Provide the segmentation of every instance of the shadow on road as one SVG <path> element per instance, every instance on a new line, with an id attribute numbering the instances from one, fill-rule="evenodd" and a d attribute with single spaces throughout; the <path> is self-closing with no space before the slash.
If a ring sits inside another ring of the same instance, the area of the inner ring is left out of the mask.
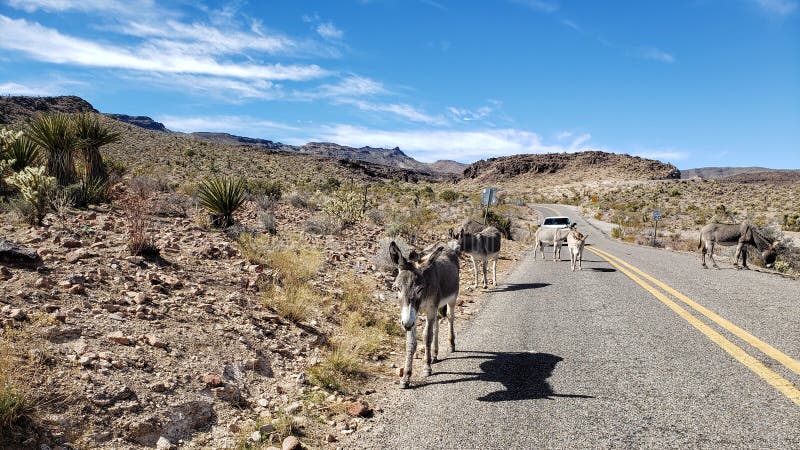
<path id="1" fill-rule="evenodd" d="M 550 285 L 550 283 L 520 283 L 518 284 L 512 284 L 501 286 L 492 290 L 494 292 L 507 292 L 525 290 L 541 288 L 545 287 Z"/>
<path id="2" fill-rule="evenodd" d="M 606 273 L 611 272 L 616 272 L 617 270 L 613 268 L 598 268 L 594 267 L 596 268 L 590 268 L 588 269 L 594 271 L 598 272 L 602 272 Z"/>
<path id="3" fill-rule="evenodd" d="M 544 353 L 516 352 L 468 352 L 472 355 L 452 357 L 447 359 L 486 359 L 479 366 L 482 373 L 446 372 L 436 372 L 431 377 L 439 375 L 460 375 L 462 378 L 428 382 L 416 387 L 422 387 L 426 385 L 449 384 L 472 381 L 498 383 L 502 384 L 503 388 L 478 398 L 479 401 L 492 402 L 515 401 L 533 399 L 548 399 L 556 397 L 573 398 L 595 398 L 587 395 L 560 394 L 553 391 L 547 380 L 551 376 L 557 364 L 564 359 L 555 355 Z"/>

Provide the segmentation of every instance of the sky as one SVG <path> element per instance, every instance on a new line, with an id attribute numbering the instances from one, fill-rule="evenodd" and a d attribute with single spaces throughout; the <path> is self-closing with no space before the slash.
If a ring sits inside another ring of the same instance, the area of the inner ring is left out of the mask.
<path id="1" fill-rule="evenodd" d="M 800 169 L 800 0 L 319 0 L 232 1 L 0 0 L 0 95 L 79 95 L 103 112 L 150 116 L 176 131 L 219 131 L 295 144 L 324 140 L 350 146 L 395 147 L 424 162 L 449 159 L 465 162 L 511 154 L 600 150 L 658 159 L 683 168 L 710 166 L 757 166 Z"/>

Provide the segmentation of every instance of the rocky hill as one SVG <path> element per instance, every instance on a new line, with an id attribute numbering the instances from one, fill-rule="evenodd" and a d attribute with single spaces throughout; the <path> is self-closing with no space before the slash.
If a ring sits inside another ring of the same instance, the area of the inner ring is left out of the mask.
<path id="1" fill-rule="evenodd" d="M 39 114 L 49 112 L 64 112 L 68 113 L 97 112 L 91 104 L 79 97 L 75 96 L 43 97 L 15 96 L 0 96 L 0 124 L 11 124 L 24 122 Z"/>
<path id="2" fill-rule="evenodd" d="M 744 172 L 720 178 L 719 181 L 725 183 L 756 183 L 779 184 L 795 184 L 800 183 L 800 170 L 783 170 L 772 169 L 768 170 L 753 172 Z"/>
<path id="3" fill-rule="evenodd" d="M 577 153 L 542 154 L 519 155 L 483 160 L 474 163 L 465 169 L 463 173 L 465 179 L 486 182 L 520 181 L 547 178 L 555 175 L 563 183 L 584 179 L 603 180 L 641 180 L 680 179 L 681 173 L 675 166 L 657 161 L 629 155 L 608 153 L 599 151 L 588 151 Z"/>
<path id="4" fill-rule="evenodd" d="M 470 165 L 451 160 L 440 160 L 433 163 L 430 163 L 429 166 L 432 170 L 439 172 L 446 173 L 461 174 Z"/>
<path id="5" fill-rule="evenodd" d="M 698 177 L 704 179 L 716 179 L 740 174 L 762 172 L 772 171 L 776 169 L 772 169 L 761 167 L 700 167 L 702 168 L 685 169 L 681 171 L 682 175 L 682 178 L 687 179 Z"/>
<path id="6" fill-rule="evenodd" d="M 124 114 L 104 114 L 107 116 L 118 121 L 134 125 L 149 130 L 165 132 L 169 132 L 169 130 L 165 127 L 163 123 L 158 122 L 147 116 L 132 116 Z"/>

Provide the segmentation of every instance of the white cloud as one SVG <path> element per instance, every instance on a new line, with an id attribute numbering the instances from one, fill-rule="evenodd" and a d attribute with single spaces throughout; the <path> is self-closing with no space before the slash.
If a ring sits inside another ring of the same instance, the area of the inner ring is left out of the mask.
<path id="1" fill-rule="evenodd" d="M 146 10 L 154 6 L 153 0 L 142 0 L 134 7 L 128 2 L 120 0 L 8 0 L 8 4 L 14 8 L 23 10 L 30 13 L 40 10 L 51 12 L 59 12 L 71 10 L 76 10 L 85 12 L 98 11 L 132 14 L 138 11 Z"/>
<path id="2" fill-rule="evenodd" d="M 328 22 L 319 24 L 316 28 L 317 33 L 324 38 L 329 39 L 335 39 L 337 40 L 343 38 L 343 31 L 330 22 Z"/>
<path id="3" fill-rule="evenodd" d="M 470 131 L 462 131 L 431 129 L 398 131 L 381 130 L 343 125 L 325 127 L 319 131 L 319 139 L 357 147 L 368 145 L 387 148 L 399 147 L 421 161 L 434 161 L 440 159 L 455 159 L 461 161 L 471 161 L 491 157 L 524 153 L 569 152 L 588 150 L 583 146 L 568 147 L 544 144 L 538 134 L 522 130 L 512 129 L 489 129 Z"/>
<path id="4" fill-rule="evenodd" d="M 564 19 L 560 22 L 564 25 L 577 31 L 581 30 L 580 26 L 576 23 L 572 21 L 567 19 Z"/>
<path id="5" fill-rule="evenodd" d="M 489 106 L 482 106 L 474 110 L 463 108 L 457 108 L 452 106 L 447 108 L 448 111 L 455 119 L 465 121 L 472 121 L 479 120 L 487 116 L 492 113 L 494 109 Z"/>
<path id="6" fill-rule="evenodd" d="M 657 48 L 651 47 L 653 48 L 647 48 L 642 50 L 640 54 L 644 58 L 662 62 L 667 63 L 675 63 L 675 57 L 671 54 Z"/>
<path id="7" fill-rule="evenodd" d="M 798 9 L 798 2 L 794 0 L 754 0 L 764 11 L 774 14 L 777 14 L 783 16 L 789 15 Z"/>
<path id="8" fill-rule="evenodd" d="M 176 49 L 166 53 L 161 49 L 150 47 L 131 49 L 97 43 L 92 41 L 65 35 L 56 30 L 21 19 L 13 19 L 0 15 L 0 35 L 5 36 L 0 42 L 0 47 L 21 52 L 39 61 L 60 64 L 68 64 L 97 67 L 127 69 L 148 72 L 198 74 L 245 79 L 284 80 L 307 80 L 326 76 L 330 73 L 315 65 L 302 65 L 221 63 L 212 58 L 179 53 Z"/>
<path id="9" fill-rule="evenodd" d="M 45 82 L 27 82 L 24 84 L 12 81 L 10 81 L 0 84 L 0 95 L 44 96 L 50 96 L 74 94 L 74 87 L 85 84 L 76 81 L 61 79 L 52 79 Z"/>
<path id="10" fill-rule="evenodd" d="M 572 132 L 568 131 L 563 131 L 556 136 L 557 140 L 562 141 L 572 136 L 573 134 Z"/>
<path id="11" fill-rule="evenodd" d="M 167 115 L 158 117 L 157 120 L 165 124 L 166 127 L 171 130 L 185 132 L 225 132 L 233 134 L 247 134 L 250 138 L 255 130 L 264 130 L 299 131 L 300 128 L 278 122 L 257 119 L 252 117 L 223 115 L 219 116 L 196 116 L 192 117 Z M 268 136 L 267 133 L 257 132 L 262 136 Z"/>
<path id="12" fill-rule="evenodd" d="M 350 104 L 364 111 L 385 112 L 391 113 L 408 120 L 415 122 L 423 123 L 431 125 L 444 125 L 448 122 L 444 118 L 429 115 L 407 104 L 390 103 L 388 104 L 368 102 L 361 100 L 344 98 L 335 100 L 338 103 Z"/>

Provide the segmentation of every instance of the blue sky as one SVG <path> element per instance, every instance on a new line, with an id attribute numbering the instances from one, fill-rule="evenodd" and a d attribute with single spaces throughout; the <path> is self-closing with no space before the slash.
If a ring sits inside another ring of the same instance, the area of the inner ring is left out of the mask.
<path id="1" fill-rule="evenodd" d="M 176 131 L 221 131 L 297 144 L 313 141 L 331 141 L 352 146 L 399 147 L 419 160 L 454 159 L 464 162 L 500 155 L 597 149 L 661 159 L 682 168 L 725 165 L 800 168 L 800 5 L 797 0 L 568 1 L 564 0 L 393 0 L 174 2 L 103 0 L 0 0 L 0 94 L 49 95 L 72 94 L 85 98 L 101 111 L 151 116 Z"/>

